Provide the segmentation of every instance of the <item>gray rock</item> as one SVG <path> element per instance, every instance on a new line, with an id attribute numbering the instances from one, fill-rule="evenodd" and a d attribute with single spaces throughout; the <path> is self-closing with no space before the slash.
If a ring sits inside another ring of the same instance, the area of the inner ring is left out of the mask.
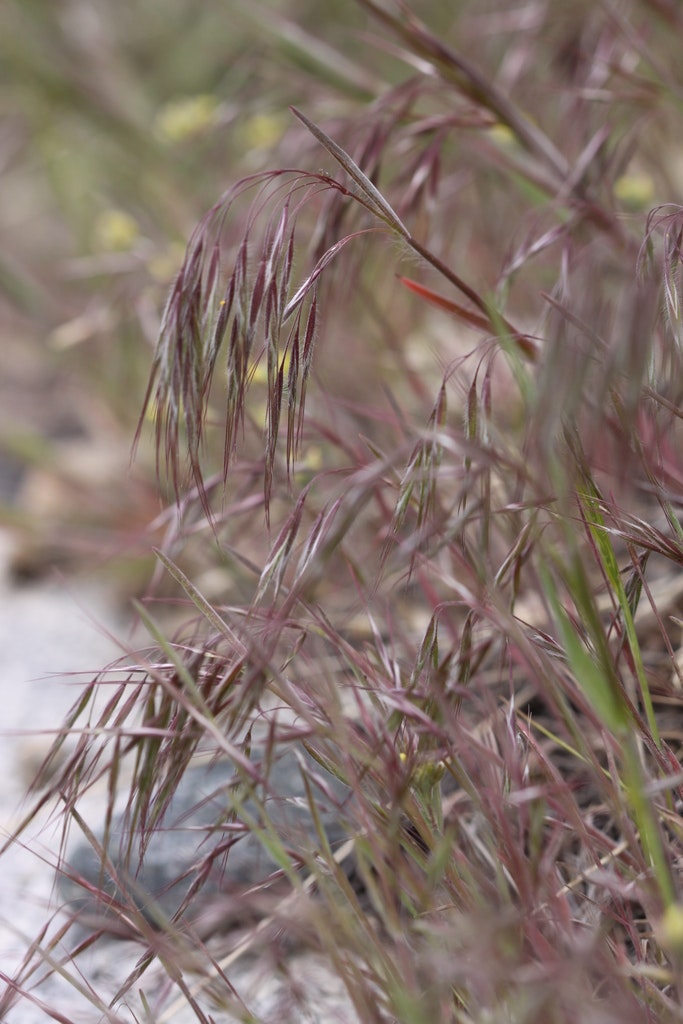
<path id="1" fill-rule="evenodd" d="M 134 920 L 136 910 L 157 927 L 163 927 L 180 911 L 195 923 L 203 916 L 207 921 L 216 919 L 227 928 L 255 910 L 254 903 L 288 883 L 278 859 L 278 842 L 286 849 L 291 864 L 299 867 L 321 850 L 303 779 L 302 767 L 309 781 L 317 815 L 333 851 L 346 842 L 350 791 L 301 748 L 287 748 L 268 764 L 268 776 L 255 784 L 239 776 L 228 760 L 187 769 L 165 813 L 143 846 L 140 833 L 130 832 L 123 814 L 115 818 L 110 832 L 107 853 L 112 870 L 108 870 L 99 851 L 86 841 L 80 843 L 67 857 L 60 874 L 60 887 L 68 907 L 87 928 L 100 927 L 115 934 L 122 924 L 122 912 Z M 266 770 L 260 763 L 264 751 L 252 752 L 252 762 L 260 774 Z M 251 889 L 251 901 L 244 896 Z M 198 886 L 196 897 L 191 887 Z"/>

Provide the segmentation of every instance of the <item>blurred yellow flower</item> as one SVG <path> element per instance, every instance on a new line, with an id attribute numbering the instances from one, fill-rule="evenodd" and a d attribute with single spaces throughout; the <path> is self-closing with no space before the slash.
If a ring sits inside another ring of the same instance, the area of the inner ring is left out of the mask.
<path id="1" fill-rule="evenodd" d="M 217 97 L 209 94 L 200 94 L 193 96 L 189 96 L 170 101 L 160 108 L 155 118 L 154 129 L 158 137 L 169 142 L 180 142 L 201 133 L 215 124 L 219 105 Z"/>
<path id="2" fill-rule="evenodd" d="M 323 465 L 323 452 L 321 447 L 316 445 L 311 445 L 304 451 L 300 464 L 302 469 L 309 471 L 317 471 L 321 469 Z"/>
<path id="3" fill-rule="evenodd" d="M 514 132 L 508 125 L 502 123 L 498 123 L 491 126 L 487 131 L 488 137 L 503 149 L 508 149 L 517 145 L 517 138 Z"/>
<path id="4" fill-rule="evenodd" d="M 265 358 L 260 358 L 258 362 L 253 363 L 251 369 L 251 382 L 259 384 L 267 384 L 268 380 L 268 376 L 267 363 Z M 290 353 L 286 352 L 284 356 L 284 368 L 285 380 L 289 371 L 290 361 Z M 278 368 L 283 360 L 280 356 L 278 359 Z"/>
<path id="5" fill-rule="evenodd" d="M 134 217 L 124 211 L 117 209 L 109 209 L 102 212 L 96 219 L 94 225 L 94 239 L 96 247 L 100 250 L 112 252 L 119 252 L 129 250 L 138 238 L 140 233 L 138 223 Z"/>
<path id="6" fill-rule="evenodd" d="M 656 930 L 662 946 L 672 953 L 681 954 L 683 950 L 683 906 L 679 903 L 672 903 L 666 909 Z"/>
<path id="7" fill-rule="evenodd" d="M 185 254 L 185 248 L 181 243 L 173 242 L 149 259 L 147 265 L 149 272 L 154 279 L 161 284 L 169 284 L 178 272 Z"/>
<path id="8" fill-rule="evenodd" d="M 629 209 L 636 211 L 647 209 L 654 202 L 655 188 L 652 177 L 644 172 L 625 174 L 615 182 L 614 191 L 615 197 Z"/>
<path id="9" fill-rule="evenodd" d="M 250 117 L 243 122 L 241 129 L 242 143 L 246 151 L 261 149 L 265 150 L 274 146 L 281 138 L 285 129 L 285 120 L 282 114 L 261 112 Z"/>

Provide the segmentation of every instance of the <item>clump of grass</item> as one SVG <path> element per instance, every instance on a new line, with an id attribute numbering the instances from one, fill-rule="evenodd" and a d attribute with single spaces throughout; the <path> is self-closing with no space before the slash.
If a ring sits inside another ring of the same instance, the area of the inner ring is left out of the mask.
<path id="1" fill-rule="evenodd" d="M 107 843 L 93 837 L 77 806 L 98 779 L 107 779 L 109 829 L 122 769 L 131 763 L 126 816 L 143 849 L 160 826 L 179 781 L 199 754 L 233 760 L 237 778 L 225 815 L 206 829 L 215 839 L 189 877 L 187 895 L 175 917 L 142 914 L 133 884 L 113 904 L 114 919 L 141 945 L 141 959 L 126 991 L 156 962 L 199 1021 L 219 1007 L 252 1020 L 231 989 L 230 969 L 246 949 L 279 962 L 283 939 L 325 953 L 362 1021 L 672 1021 L 681 1019 L 680 677 L 676 580 L 683 553 L 680 504 L 680 207 L 631 214 L 620 198 L 632 166 L 666 183 L 658 129 L 677 90 L 669 32 L 680 16 L 671 8 L 532 5 L 523 12 L 467 4 L 445 32 L 432 31 L 405 3 L 358 2 L 378 25 L 368 50 L 386 57 L 387 85 L 327 128 L 321 85 L 320 118 L 294 110 L 291 149 L 320 146 L 311 167 L 259 172 L 233 186 L 198 224 L 166 306 L 144 407 L 155 415 L 158 468 L 176 494 L 177 518 L 156 554 L 188 610 L 188 623 L 169 639 L 149 595 L 137 609 L 155 644 L 111 688 L 104 711 L 88 711 L 102 678 L 88 687 L 65 730 L 78 740 L 40 800 L 61 799 L 67 823 L 88 835 L 109 871 Z M 236 908 L 260 920 L 230 952 L 220 954 L 192 920 L 205 882 L 231 847 L 235 822 L 266 850 L 275 869 L 211 922 L 218 934 Z M 300 787 L 316 842 L 303 850 L 273 816 L 278 749 L 307 750 Z M 318 791 L 333 779 L 345 789 L 336 809 L 351 846 L 332 847 L 320 820 Z M 188 545 L 200 549 L 215 575 L 194 578 L 182 567 Z"/>

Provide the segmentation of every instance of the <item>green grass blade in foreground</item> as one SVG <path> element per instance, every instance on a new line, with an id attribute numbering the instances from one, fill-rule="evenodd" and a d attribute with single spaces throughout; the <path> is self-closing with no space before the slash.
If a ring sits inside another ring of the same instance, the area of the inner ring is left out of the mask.
<path id="1" fill-rule="evenodd" d="M 577 634 L 567 613 L 561 604 L 555 584 L 546 568 L 540 564 L 539 569 L 545 595 L 550 605 L 557 624 L 564 651 L 578 686 L 607 729 L 616 736 L 625 736 L 631 724 L 631 715 L 613 673 L 606 673 L 602 664 L 597 661 Z"/>
<path id="2" fill-rule="evenodd" d="M 634 617 L 622 579 L 615 553 L 609 538 L 608 530 L 601 512 L 597 493 L 591 488 L 591 493 L 579 496 L 580 505 L 592 537 L 599 553 L 603 569 L 617 597 L 634 665 L 650 731 L 657 746 L 662 746 L 650 691 L 646 675 L 640 646 L 635 627 Z"/>
<path id="3" fill-rule="evenodd" d="M 555 617 L 566 656 L 577 684 L 599 717 L 608 733 L 616 739 L 622 765 L 622 776 L 619 781 L 623 788 L 637 827 L 646 862 L 653 870 L 664 907 L 671 905 L 675 897 L 674 885 L 657 821 L 657 813 L 646 793 L 646 782 L 635 739 L 632 714 L 625 694 L 621 693 L 616 675 L 605 671 L 601 660 L 597 661 L 577 634 L 567 613 L 561 605 L 557 591 L 548 571 L 541 566 L 540 571 L 544 591 Z"/>
<path id="4" fill-rule="evenodd" d="M 676 893 L 671 868 L 665 852 L 656 809 L 646 792 L 641 761 L 634 736 L 629 735 L 622 749 L 624 784 L 628 801 L 631 807 L 638 830 L 644 853 L 654 872 L 663 906 L 666 909 L 675 903 Z"/>

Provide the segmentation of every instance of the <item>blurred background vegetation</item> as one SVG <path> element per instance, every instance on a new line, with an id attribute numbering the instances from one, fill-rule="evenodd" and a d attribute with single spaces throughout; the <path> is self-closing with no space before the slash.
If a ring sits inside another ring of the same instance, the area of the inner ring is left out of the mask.
<path id="1" fill-rule="evenodd" d="M 159 510 L 152 460 L 143 447 L 134 469 L 129 466 L 130 444 L 142 401 L 161 309 L 190 233 L 204 212 L 234 180 L 269 163 L 291 119 L 286 104 L 306 102 L 313 74 L 321 86 L 327 77 L 351 97 L 363 98 L 366 73 L 345 64 L 341 54 L 365 19 L 352 2 L 335 8 L 333 23 L 320 4 L 291 0 L 246 4 L 216 0 L 169 0 L 163 4 L 134 0 L 8 0 L 0 10 L 0 307 L 0 521 L 18 530 L 22 544 L 14 565 L 19 576 L 34 576 L 52 564 L 91 564 L 116 553 L 127 574 L 136 562 L 135 538 Z M 331 37 L 338 54 L 311 39 Z M 138 551 L 146 564 L 147 542 Z"/>
<path id="2" fill-rule="evenodd" d="M 127 582 L 147 576 L 149 540 L 141 534 L 160 509 L 152 454 L 143 447 L 134 468 L 129 466 L 130 444 L 141 403 L 162 306 L 190 233 L 206 210 L 240 176 L 266 166 L 319 166 L 321 152 L 309 138 L 306 159 L 301 159 L 302 132 L 292 134 L 288 104 L 298 104 L 314 118 L 328 119 L 364 110 L 409 73 L 360 6 L 350 0 L 332 8 L 307 0 L 201 0 L 117 0 L 6 0 L 0 11 L 0 313 L 0 516 L 23 540 L 15 564 L 18 575 L 32 576 L 50 565 L 115 558 Z M 683 152 L 670 128 L 682 95 L 675 72 L 675 8 L 643 2 L 629 5 L 629 17 L 642 35 L 643 74 L 617 68 L 623 104 L 610 95 L 611 138 L 620 142 L 605 164 L 609 206 L 616 198 L 624 215 L 634 210 L 638 237 L 648 208 L 659 198 L 680 199 Z M 604 30 L 612 17 L 589 3 L 555 4 L 557 17 L 549 18 L 544 3 L 519 10 L 489 3 L 464 5 L 456 12 L 466 52 L 468 39 L 478 39 L 477 59 L 494 69 L 541 125 L 553 111 L 562 120 L 567 152 L 576 123 L 582 125 L 576 148 L 581 153 L 591 125 L 575 117 L 563 99 L 562 84 L 581 78 L 589 90 L 591 75 L 581 73 L 582 36 Z M 490 154 L 465 131 L 447 142 L 462 149 L 450 194 L 459 197 L 457 217 L 433 221 L 445 259 L 458 246 L 466 252 L 469 278 L 493 284 L 511 259 L 513 239 L 505 234 L 507 192 L 492 178 Z M 422 1 L 413 7 L 437 34 L 451 30 L 455 14 L 448 5 Z M 601 115 L 600 91 L 606 80 L 596 64 L 592 96 L 582 97 L 597 130 Z M 514 197 L 511 224 L 519 225 L 519 203 L 543 207 L 526 183 Z M 555 93 L 538 94 L 543 80 L 553 81 Z M 523 275 L 516 271 L 517 296 L 524 296 Z M 503 149 L 512 143 L 502 135 L 490 143 Z M 551 259 L 546 274 L 549 285 L 558 272 Z M 502 160 L 502 175 L 520 184 Z M 443 117 L 436 90 L 432 112 Z M 504 292 L 513 270 L 497 282 Z M 475 239 L 468 234 L 469 221 L 478 225 Z M 402 153 L 393 151 L 389 156 L 399 167 Z"/>

